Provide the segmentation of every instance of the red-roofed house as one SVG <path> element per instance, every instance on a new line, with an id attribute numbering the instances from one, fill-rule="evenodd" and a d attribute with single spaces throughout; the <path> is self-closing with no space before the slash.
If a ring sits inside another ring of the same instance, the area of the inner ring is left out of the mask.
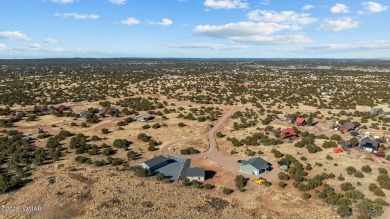
<path id="1" fill-rule="evenodd" d="M 302 126 L 306 124 L 305 118 L 297 117 L 294 123 L 299 126 Z"/>
<path id="2" fill-rule="evenodd" d="M 284 138 L 295 137 L 297 136 L 297 134 L 294 130 L 293 128 L 288 128 L 280 131 L 280 135 Z"/>

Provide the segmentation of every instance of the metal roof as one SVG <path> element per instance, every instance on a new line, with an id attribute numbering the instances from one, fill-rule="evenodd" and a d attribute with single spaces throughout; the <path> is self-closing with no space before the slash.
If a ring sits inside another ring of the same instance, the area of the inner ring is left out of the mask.
<path id="1" fill-rule="evenodd" d="M 250 165 L 254 167 L 259 170 L 263 169 L 267 169 L 269 165 L 270 165 L 268 161 L 265 161 L 264 159 L 257 157 L 259 158 L 254 158 L 250 159 L 247 161 L 242 161 L 241 165 Z"/>
<path id="2" fill-rule="evenodd" d="M 185 171 L 185 176 L 188 177 L 205 177 L 205 172 L 204 168 L 187 168 Z"/>
<path id="3" fill-rule="evenodd" d="M 373 140 L 367 139 L 363 139 L 360 143 L 361 146 L 369 148 L 378 148 L 379 144 L 379 142 Z"/>
<path id="4" fill-rule="evenodd" d="M 354 129 L 356 127 L 352 122 L 348 122 L 344 124 L 341 128 L 348 130 Z"/>
<path id="5" fill-rule="evenodd" d="M 155 157 L 151 159 L 147 160 L 143 162 L 145 164 L 150 168 L 157 165 L 161 163 L 167 162 L 169 159 L 170 161 L 170 159 L 161 155 L 156 157 Z"/>
<path id="6" fill-rule="evenodd" d="M 169 156 L 170 160 L 169 164 L 166 165 L 157 169 L 156 172 L 158 172 L 162 173 L 171 180 L 173 181 L 177 181 L 183 178 L 183 174 L 184 170 L 182 169 L 186 169 L 189 165 L 190 161 L 189 159 L 184 159 L 176 157 Z"/>

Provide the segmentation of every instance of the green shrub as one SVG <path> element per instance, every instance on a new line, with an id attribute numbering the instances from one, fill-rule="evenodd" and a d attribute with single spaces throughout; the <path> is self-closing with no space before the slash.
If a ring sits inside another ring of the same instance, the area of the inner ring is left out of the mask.
<path id="1" fill-rule="evenodd" d="M 192 147 L 188 147 L 190 148 L 185 148 L 180 150 L 180 154 L 183 155 L 197 154 L 201 152 L 200 151 Z"/>
<path id="2" fill-rule="evenodd" d="M 383 199 L 381 198 L 376 198 L 374 201 L 375 203 L 381 206 L 387 206 L 390 204 Z"/>
<path id="3" fill-rule="evenodd" d="M 229 188 L 224 187 L 223 189 L 223 193 L 227 195 L 228 195 L 234 192 L 234 190 Z"/>
<path id="4" fill-rule="evenodd" d="M 364 194 L 358 190 L 348 190 L 350 191 L 346 191 L 344 195 L 345 197 L 357 200 L 358 199 L 362 199 L 364 198 Z"/>
<path id="5" fill-rule="evenodd" d="M 341 173 L 338 177 L 339 182 L 340 181 L 344 181 L 345 179 Z"/>
<path id="6" fill-rule="evenodd" d="M 182 185 L 185 186 L 191 186 L 192 184 L 190 180 L 189 179 L 185 179 L 184 181 L 183 179 Z"/>
<path id="7" fill-rule="evenodd" d="M 281 181 L 279 183 L 279 187 L 284 188 L 288 185 L 287 184 Z"/>
<path id="8" fill-rule="evenodd" d="M 302 198 L 306 200 L 310 199 L 311 197 L 311 195 L 307 193 L 303 193 Z"/>
<path id="9" fill-rule="evenodd" d="M 387 174 L 388 172 L 386 168 L 380 168 L 382 167 L 378 168 L 379 173 L 382 174 Z"/>
<path id="10" fill-rule="evenodd" d="M 145 177 L 150 175 L 150 170 L 137 165 L 137 166 L 132 167 L 132 169 L 135 173 L 136 176 L 140 176 Z"/>
<path id="11" fill-rule="evenodd" d="M 282 172 L 278 173 L 278 179 L 281 180 L 289 180 L 290 178 L 288 175 Z"/>
<path id="12" fill-rule="evenodd" d="M 224 137 L 224 136 L 221 132 L 217 132 L 216 135 L 219 139 L 220 138 Z"/>
<path id="13" fill-rule="evenodd" d="M 129 146 L 131 142 L 127 141 L 129 140 L 123 139 L 116 139 L 115 141 L 114 139 L 113 145 L 114 147 L 119 148 L 128 148 L 128 146 Z"/>
<path id="14" fill-rule="evenodd" d="M 354 176 L 358 178 L 364 178 L 364 176 L 362 172 L 358 171 L 354 173 Z"/>
<path id="15" fill-rule="evenodd" d="M 337 214 L 342 217 L 348 217 L 352 215 L 352 210 L 349 206 L 343 205 L 342 205 L 338 207 L 337 210 Z"/>
<path id="16" fill-rule="evenodd" d="M 241 189 L 245 186 L 246 180 L 244 177 L 245 176 L 239 175 L 238 174 L 235 178 L 235 184 L 237 189 Z"/>
<path id="17" fill-rule="evenodd" d="M 381 205 L 372 201 L 372 200 L 365 198 L 356 205 L 356 209 L 360 215 L 364 215 L 370 217 L 375 217 L 380 215 L 383 213 L 383 209 Z"/>
<path id="18" fill-rule="evenodd" d="M 214 188 L 216 186 L 209 184 L 205 184 L 204 187 L 205 189 L 209 190 Z"/>
<path id="19" fill-rule="evenodd" d="M 377 180 L 380 186 L 385 189 L 390 190 L 390 177 L 386 174 L 380 174 L 377 178 Z"/>
<path id="20" fill-rule="evenodd" d="M 352 174 L 356 173 L 357 170 L 353 167 L 351 166 L 347 167 L 346 170 L 348 175 L 354 175 Z"/>
<path id="21" fill-rule="evenodd" d="M 115 154 L 115 151 L 110 147 L 105 149 L 104 149 L 102 153 L 103 155 L 108 156 Z"/>
<path id="22" fill-rule="evenodd" d="M 159 172 L 159 173 L 156 174 L 156 180 L 161 181 L 165 179 L 165 175 L 164 174 Z"/>
<path id="23" fill-rule="evenodd" d="M 341 186 L 340 184 L 341 190 L 346 191 L 355 189 L 355 187 L 349 182 L 344 182 L 346 183 L 342 183 Z"/>
<path id="24" fill-rule="evenodd" d="M 333 160 L 333 157 L 329 155 L 327 155 L 326 158 L 328 160 Z"/>
<path id="25" fill-rule="evenodd" d="M 366 173 L 368 173 L 372 172 L 372 170 L 370 166 L 368 165 L 366 165 L 362 167 L 361 170 Z"/>

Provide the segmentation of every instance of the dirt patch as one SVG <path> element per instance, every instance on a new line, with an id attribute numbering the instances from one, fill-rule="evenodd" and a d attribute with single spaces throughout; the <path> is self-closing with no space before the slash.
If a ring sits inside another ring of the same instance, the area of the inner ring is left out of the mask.
<path id="1" fill-rule="evenodd" d="M 201 153 L 207 150 L 209 144 L 208 139 L 207 137 L 199 137 L 197 138 L 191 139 L 187 141 L 181 142 L 171 147 L 171 149 L 172 151 L 180 154 L 180 150 L 186 148 L 192 147 L 201 152 Z"/>

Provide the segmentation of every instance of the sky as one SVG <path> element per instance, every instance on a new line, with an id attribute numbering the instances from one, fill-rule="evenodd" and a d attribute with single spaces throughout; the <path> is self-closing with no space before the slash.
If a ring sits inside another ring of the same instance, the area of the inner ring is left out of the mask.
<path id="1" fill-rule="evenodd" d="M 0 59 L 47 58 L 70 58 L 74 57 L 97 58 L 128 57 L 153 58 L 336 58 L 390 58 L 390 0 L 329 0 L 325 1 L 321 0 L 0 0 Z"/>

